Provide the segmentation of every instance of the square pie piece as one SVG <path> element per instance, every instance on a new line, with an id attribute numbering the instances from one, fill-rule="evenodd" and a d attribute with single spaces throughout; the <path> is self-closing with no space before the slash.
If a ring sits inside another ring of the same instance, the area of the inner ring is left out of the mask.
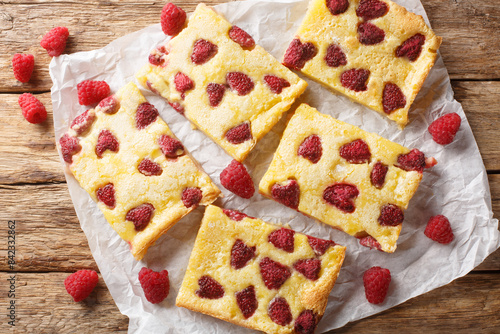
<path id="1" fill-rule="evenodd" d="M 290 120 L 271 163 L 259 185 L 259 189 L 262 194 L 318 220 L 341 230 L 360 239 L 361 244 L 387 252 L 394 252 L 404 217 L 403 211 L 418 188 L 426 162 L 424 154 L 415 149 L 411 150 L 371 133 L 323 114 L 303 103 Z"/>
<path id="2" fill-rule="evenodd" d="M 142 68 L 136 76 L 140 83 L 167 100 L 173 108 L 183 115 L 233 157 L 241 162 L 256 144 L 277 122 L 298 96 L 305 90 L 307 83 L 283 65 L 254 42 L 251 36 L 241 29 L 232 25 L 213 10 L 203 4 L 199 4 L 189 20 L 187 26 L 174 38 L 153 50 L 149 58 L 149 64 Z"/>
<path id="3" fill-rule="evenodd" d="M 308 76 L 360 103 L 385 115 L 403 128 L 408 122 L 408 111 L 434 63 L 441 40 L 425 23 L 423 18 L 388 0 L 311 0 L 306 16 L 284 56 L 283 63 L 287 66 L 301 71 Z"/>
<path id="4" fill-rule="evenodd" d="M 101 101 L 97 107 L 86 111 L 74 119 L 68 131 L 59 139 L 58 146 L 72 173 L 81 185 L 97 203 L 104 216 L 120 237 L 129 243 L 131 252 L 136 259 L 140 260 L 151 245 L 180 219 L 195 208 L 198 204 L 207 205 L 213 202 L 220 194 L 219 190 L 191 157 L 161 118 L 156 108 L 148 102 L 133 83 L 129 83 L 115 94 Z"/>
<path id="5" fill-rule="evenodd" d="M 332 241 L 320 239 L 297 233 L 290 229 L 271 225 L 237 211 L 221 209 L 212 205 L 207 207 L 190 259 L 186 273 L 176 301 L 176 305 L 207 314 L 238 325 L 268 333 L 312 333 L 324 313 L 330 292 L 335 283 L 345 255 L 345 247 L 336 244 Z"/>

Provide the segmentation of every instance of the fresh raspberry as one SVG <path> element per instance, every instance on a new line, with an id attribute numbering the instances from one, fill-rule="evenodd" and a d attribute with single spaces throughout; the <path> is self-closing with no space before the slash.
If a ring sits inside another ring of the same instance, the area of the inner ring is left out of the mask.
<path id="1" fill-rule="evenodd" d="M 253 218 L 239 211 L 235 210 L 223 209 L 223 213 L 231 219 L 236 221 L 240 221 L 246 217 Z"/>
<path id="2" fill-rule="evenodd" d="M 61 55 L 64 51 L 66 46 L 66 42 L 69 36 L 69 30 L 65 27 L 55 27 L 44 35 L 40 43 L 41 46 L 48 52 L 49 56 L 54 57 Z"/>
<path id="3" fill-rule="evenodd" d="M 353 141 L 342 146 L 339 150 L 340 156 L 346 160 L 350 163 L 355 164 L 361 164 L 370 162 L 371 155 L 369 147 L 367 143 L 361 139 L 358 139 Z"/>
<path id="4" fill-rule="evenodd" d="M 326 4 L 332 15 L 338 15 L 343 13 L 346 12 L 349 6 L 349 1 L 347 0 L 326 0 Z"/>
<path id="5" fill-rule="evenodd" d="M 208 41 L 203 39 L 198 39 L 195 43 L 193 47 L 193 51 L 191 55 L 191 61 L 197 65 L 201 65 L 207 62 L 215 56 L 218 52 L 218 46 Z"/>
<path id="6" fill-rule="evenodd" d="M 221 183 L 224 187 L 232 192 L 238 196 L 243 198 L 248 199 L 252 197 L 255 191 L 253 182 L 248 172 L 243 164 L 235 160 L 234 160 L 220 173 L 220 179 Z"/>
<path id="7" fill-rule="evenodd" d="M 184 147 L 180 141 L 167 135 L 163 135 L 159 137 L 158 143 L 164 155 L 168 158 L 174 159 L 180 156 L 184 155 L 185 151 Z"/>
<path id="8" fill-rule="evenodd" d="M 422 47 L 425 42 L 425 36 L 419 33 L 411 37 L 401 44 L 396 50 L 396 57 L 402 57 L 406 56 L 411 62 L 415 61 L 419 56 L 422 50 Z"/>
<path id="9" fill-rule="evenodd" d="M 34 56 L 30 54 L 14 54 L 12 61 L 12 65 L 15 78 L 19 81 L 23 83 L 27 83 L 30 79 L 34 68 Z"/>
<path id="10" fill-rule="evenodd" d="M 346 213 L 352 213 L 355 211 L 355 207 L 354 200 L 359 196 L 359 191 L 355 185 L 348 184 L 344 183 L 339 183 L 333 185 L 326 188 L 323 194 L 323 199 L 330 204 L 334 206 L 340 210 Z"/>
<path id="11" fill-rule="evenodd" d="M 276 230 L 275 230 L 268 235 L 268 242 L 272 243 L 275 247 L 283 250 L 289 253 L 294 253 L 294 236 L 295 232 L 293 230 L 286 228 L 281 228 Z"/>
<path id="12" fill-rule="evenodd" d="M 153 216 L 155 208 L 152 204 L 148 203 L 144 203 L 128 211 L 126 215 L 126 220 L 133 222 L 136 231 L 140 231 L 144 230 L 151 220 Z"/>
<path id="13" fill-rule="evenodd" d="M 242 29 L 236 26 L 232 26 L 228 33 L 230 38 L 235 42 L 239 44 L 242 48 L 251 48 L 255 46 L 255 42 L 253 38 L 246 32 Z"/>
<path id="14" fill-rule="evenodd" d="M 96 154 L 98 158 L 102 158 L 103 154 L 106 150 L 110 150 L 111 152 L 115 152 L 115 153 L 119 151 L 119 145 L 118 141 L 114 135 L 109 130 L 105 129 L 99 133 L 99 134 L 95 150 Z"/>
<path id="15" fill-rule="evenodd" d="M 255 289 L 253 285 L 251 285 L 244 289 L 235 293 L 236 300 L 237 304 L 241 311 L 245 319 L 247 319 L 253 315 L 256 310 L 258 306 L 258 302 L 256 296 Z"/>
<path id="16" fill-rule="evenodd" d="M 77 135 L 81 135 L 87 132 L 90 128 L 94 121 L 95 121 L 96 117 L 94 110 L 90 109 L 91 110 L 87 110 L 75 118 L 71 124 L 70 128 L 74 130 L 75 131 Z"/>
<path id="17" fill-rule="evenodd" d="M 29 93 L 22 93 L 18 99 L 18 103 L 21 108 L 22 113 L 25 119 L 29 122 L 33 124 L 37 124 L 45 121 L 47 117 L 47 112 L 45 107 L 36 97 Z"/>
<path id="18" fill-rule="evenodd" d="M 325 60 L 326 64 L 330 67 L 336 67 L 343 66 L 347 64 L 347 58 L 345 54 L 339 46 L 335 44 L 330 44 L 327 49 L 326 55 L 325 56 Z"/>
<path id="19" fill-rule="evenodd" d="M 300 197 L 300 189 L 298 184 L 296 180 L 289 180 L 283 185 L 278 184 L 274 184 L 271 189 L 271 194 L 274 199 L 280 203 L 291 208 L 296 209 L 298 208 Z"/>
<path id="20" fill-rule="evenodd" d="M 147 102 L 143 102 L 145 103 L 140 104 L 137 109 L 135 119 L 136 123 L 136 127 L 139 129 L 143 129 L 145 128 L 156 120 L 159 114 L 158 110 L 151 104 Z"/>
<path id="21" fill-rule="evenodd" d="M 293 266 L 295 269 L 307 278 L 311 280 L 316 280 L 319 278 L 319 274 L 321 269 L 321 260 L 312 258 L 313 259 L 302 259 L 297 261 Z"/>
<path id="22" fill-rule="evenodd" d="M 110 88 L 108 84 L 104 81 L 97 81 L 87 80 L 82 82 L 77 85 L 79 104 L 84 105 L 91 105 L 99 102 L 110 94 Z"/>
<path id="23" fill-rule="evenodd" d="M 387 83 L 384 88 L 383 93 L 382 103 L 383 105 L 383 109 L 386 114 L 390 114 L 394 111 L 400 108 L 404 108 L 406 104 L 406 98 L 400 88 L 395 84 L 391 83 Z"/>
<path id="24" fill-rule="evenodd" d="M 442 145 L 450 144 L 453 140 L 460 127 L 461 123 L 461 119 L 459 115 L 455 113 L 450 113 L 440 117 L 434 121 L 429 125 L 428 130 L 431 134 L 435 142 Z"/>
<path id="25" fill-rule="evenodd" d="M 237 145 L 235 144 L 240 144 L 248 140 L 251 140 L 253 137 L 251 132 L 250 125 L 247 121 L 227 131 L 225 135 L 226 139 L 231 143 Z"/>
<path id="26" fill-rule="evenodd" d="M 213 299 L 218 299 L 223 297 L 225 292 L 223 286 L 213 278 L 207 275 L 200 277 L 198 283 L 200 288 L 195 292 L 200 298 Z"/>
<path id="27" fill-rule="evenodd" d="M 314 332 L 316 328 L 318 320 L 316 316 L 312 310 L 305 310 L 300 313 L 300 314 L 295 321 L 294 325 L 294 329 L 296 334 L 314 334 Z"/>
<path id="28" fill-rule="evenodd" d="M 379 224 L 383 226 L 396 226 L 403 223 L 404 218 L 404 214 L 402 210 L 397 206 L 393 204 L 387 204 L 382 207 L 380 215 L 378 219 Z"/>
<path id="29" fill-rule="evenodd" d="M 70 135 L 66 133 L 59 139 L 59 143 L 64 161 L 71 164 L 72 162 L 72 157 L 73 155 L 79 153 L 82 148 L 80 144 L 79 143 L 79 139 Z"/>
<path id="30" fill-rule="evenodd" d="M 225 76 L 231 90 L 235 91 L 239 96 L 244 96 L 250 93 L 254 88 L 254 83 L 251 78 L 247 75 L 243 73 L 239 72 L 230 72 Z"/>
<path id="31" fill-rule="evenodd" d="M 311 42 L 303 43 L 298 39 L 294 39 L 290 44 L 284 56 L 283 63 L 286 66 L 293 69 L 300 70 L 304 67 L 305 63 L 313 58 L 318 52 L 317 48 Z"/>
<path id="32" fill-rule="evenodd" d="M 381 189 L 383 186 L 385 182 L 385 178 L 388 171 L 388 166 L 379 161 L 373 166 L 371 173 L 370 172 L 370 177 L 372 185 L 379 189 Z"/>
<path id="33" fill-rule="evenodd" d="M 380 244 L 376 239 L 371 236 L 367 236 L 365 237 L 359 238 L 359 243 L 363 246 L 367 247 L 371 249 L 376 249 L 380 251 L 382 250 L 382 248 Z"/>
<path id="34" fill-rule="evenodd" d="M 398 163 L 397 167 L 407 171 L 416 171 L 422 173 L 426 165 L 426 161 L 425 156 L 422 152 L 417 149 L 412 149 L 409 153 L 405 154 L 401 154 L 398 158 L 397 163 Z"/>
<path id="35" fill-rule="evenodd" d="M 385 299 L 391 280 L 390 270 L 376 266 L 369 269 L 364 273 L 363 278 L 364 286 L 365 290 L 365 294 L 368 301 L 373 304 L 378 304 L 382 303 Z"/>
<path id="36" fill-rule="evenodd" d="M 120 106 L 120 104 L 116 97 L 112 95 L 100 101 L 97 107 L 98 107 L 101 112 L 108 114 L 114 114 L 119 110 Z"/>
<path id="37" fill-rule="evenodd" d="M 109 183 L 104 186 L 96 190 L 96 196 L 98 200 L 102 202 L 110 208 L 114 210 L 116 202 L 115 199 L 115 192 L 113 183 Z"/>
<path id="38" fill-rule="evenodd" d="M 330 240 L 321 239 L 310 236 L 307 236 L 308 240 L 310 246 L 318 256 L 324 255 L 326 251 L 327 251 L 329 247 L 333 247 L 337 244 L 334 241 Z"/>
<path id="39" fill-rule="evenodd" d="M 374 19 L 383 16 L 387 13 L 389 9 L 386 3 L 382 1 L 378 0 L 361 0 L 357 9 L 356 10 L 356 16 L 360 17 L 366 21 Z"/>
<path id="40" fill-rule="evenodd" d="M 297 154 L 310 161 L 315 164 L 321 159 L 322 153 L 322 146 L 320 137 L 317 135 L 310 135 L 302 142 L 298 149 Z"/>
<path id="41" fill-rule="evenodd" d="M 288 325 L 292 321 L 293 317 L 288 303 L 285 298 L 281 297 L 276 297 L 270 302 L 268 309 L 268 314 L 272 321 L 279 325 L 284 326 Z"/>
<path id="42" fill-rule="evenodd" d="M 452 231 L 449 220 L 445 216 L 441 215 L 437 215 L 430 218 L 425 229 L 424 234 L 431 239 L 438 242 L 443 244 L 447 244 L 454 240 L 454 235 Z"/>
<path id="43" fill-rule="evenodd" d="M 351 90 L 358 92 L 367 90 L 367 81 L 370 75 L 370 71 L 365 69 L 351 69 L 346 71 L 341 74 L 341 84 L 345 87 Z"/>
<path id="44" fill-rule="evenodd" d="M 184 116 L 184 111 L 185 113 L 184 107 L 178 102 L 168 102 L 171 107 L 180 114 Z"/>
<path id="45" fill-rule="evenodd" d="M 248 247 L 241 239 L 237 239 L 233 245 L 231 251 L 231 257 L 230 262 L 231 266 L 235 269 L 240 269 L 246 266 L 250 260 L 255 257 L 256 246 Z"/>
<path id="46" fill-rule="evenodd" d="M 181 93 L 184 93 L 194 88 L 194 83 L 188 76 L 181 72 L 179 72 L 175 75 L 174 80 L 174 82 L 176 90 Z"/>
<path id="47" fill-rule="evenodd" d="M 96 286 L 99 280 L 98 275 L 95 271 L 91 270 L 80 270 L 70 275 L 65 279 L 64 284 L 67 291 L 73 298 L 75 302 L 79 302 L 87 298 L 91 293 Z"/>
<path id="48" fill-rule="evenodd" d="M 174 36 L 178 34 L 182 29 L 186 20 L 186 14 L 184 10 L 171 3 L 167 3 L 162 9 L 161 18 L 161 23 L 162 31 L 167 35 Z"/>
<path id="49" fill-rule="evenodd" d="M 169 278 L 167 269 L 160 272 L 156 272 L 148 268 L 144 267 L 140 271 L 138 277 L 146 298 L 150 303 L 155 304 L 162 302 L 168 295 L 170 286 Z"/>
<path id="50" fill-rule="evenodd" d="M 290 83 L 286 80 L 273 75 L 265 75 L 264 77 L 264 81 L 268 86 L 272 92 L 276 94 L 280 94 L 282 92 L 283 88 L 290 87 Z"/>
<path id="51" fill-rule="evenodd" d="M 279 289 L 291 275 L 290 269 L 286 266 L 278 262 L 274 261 L 267 257 L 262 259 L 259 265 L 260 267 L 260 272 L 262 276 L 264 283 L 268 289 Z"/>
<path id="52" fill-rule="evenodd" d="M 189 188 L 185 188 L 182 192 L 181 199 L 186 208 L 191 208 L 189 207 L 197 206 L 200 202 L 202 200 L 203 196 L 201 189 L 193 187 L 187 187 Z"/>
<path id="53" fill-rule="evenodd" d="M 163 170 L 159 164 L 147 158 L 146 158 L 142 160 L 138 166 L 138 168 L 139 172 L 146 176 L 157 176 L 161 175 Z"/>
<path id="54" fill-rule="evenodd" d="M 225 93 L 225 89 L 226 89 L 224 85 L 215 83 L 209 83 L 206 90 L 209 98 L 209 102 L 210 106 L 215 107 L 219 105 L 222 100 Z"/>
<path id="55" fill-rule="evenodd" d="M 385 32 L 372 23 L 367 22 L 359 23 L 357 31 L 358 33 L 358 38 L 361 44 L 368 45 L 374 45 L 382 42 L 385 38 Z"/>

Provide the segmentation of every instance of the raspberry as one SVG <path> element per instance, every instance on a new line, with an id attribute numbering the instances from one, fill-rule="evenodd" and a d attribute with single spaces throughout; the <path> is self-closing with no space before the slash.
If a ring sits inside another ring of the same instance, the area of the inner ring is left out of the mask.
<path id="1" fill-rule="evenodd" d="M 29 122 L 33 124 L 37 124 L 45 121 L 47 117 L 47 112 L 45 107 L 36 97 L 29 93 L 22 93 L 18 99 L 18 103 L 21 108 L 22 113 L 25 119 Z"/>
<path id="2" fill-rule="evenodd" d="M 104 113 L 109 114 L 114 114 L 119 110 L 120 106 L 120 104 L 116 97 L 112 95 L 100 101 L 97 107 Z"/>
<path id="3" fill-rule="evenodd" d="M 387 13 L 389 9 L 386 3 L 382 1 L 378 0 L 361 0 L 359 5 L 356 11 L 356 16 L 360 17 L 366 21 L 374 19 L 383 16 Z"/>
<path id="4" fill-rule="evenodd" d="M 258 302 L 256 296 L 255 289 L 253 285 L 252 285 L 244 289 L 235 293 L 236 299 L 237 304 L 241 311 L 245 319 L 247 319 L 253 315 L 256 310 L 258 306 Z"/>
<path id="5" fill-rule="evenodd" d="M 184 116 L 184 112 L 185 112 L 184 108 L 180 103 L 176 102 L 170 103 L 172 102 L 168 102 L 171 107 L 176 111 L 182 115 Z"/>
<path id="6" fill-rule="evenodd" d="M 161 303 L 168 295 L 170 286 L 169 278 L 167 269 L 160 272 L 156 272 L 150 269 L 143 267 L 140 271 L 138 277 L 139 277 L 139 281 L 144 292 L 146 299 L 153 304 Z"/>
<path id="7" fill-rule="evenodd" d="M 268 242 L 272 243 L 275 247 L 283 250 L 289 253 L 294 253 L 294 236 L 295 232 L 293 230 L 286 228 L 280 228 L 270 233 L 268 237 Z"/>
<path id="8" fill-rule="evenodd" d="M 231 219 L 236 221 L 240 221 L 244 218 L 248 217 L 250 218 L 252 218 L 247 215 L 239 211 L 235 210 L 223 209 L 223 213 Z"/>
<path id="9" fill-rule="evenodd" d="M 96 154 L 98 158 L 102 158 L 103 154 L 106 150 L 109 150 L 116 153 L 119 149 L 119 144 L 116 138 L 111 132 L 111 131 L 105 129 L 100 132 L 98 138 L 95 150 Z"/>
<path id="10" fill-rule="evenodd" d="M 108 84 L 104 81 L 97 81 L 87 80 L 82 82 L 77 85 L 79 104 L 84 105 L 91 105 L 99 102 L 110 94 L 110 88 Z"/>
<path id="11" fill-rule="evenodd" d="M 95 120 L 96 116 L 94 111 L 92 109 L 88 110 L 87 110 L 75 118 L 71 124 L 70 128 L 74 130 L 75 131 L 77 135 L 81 135 L 88 131 L 91 126 Z"/>
<path id="12" fill-rule="evenodd" d="M 267 75 L 265 76 L 264 77 L 264 81 L 268 86 L 272 92 L 276 94 L 280 94 L 282 92 L 283 88 L 290 87 L 290 83 L 286 80 L 273 75 Z"/>
<path id="13" fill-rule="evenodd" d="M 346 213 L 353 213 L 355 210 L 354 200 L 359 194 L 357 187 L 353 185 L 344 183 L 339 183 L 333 185 L 326 188 L 323 194 L 323 199 L 330 204 L 334 206 L 340 210 Z"/>
<path id="14" fill-rule="evenodd" d="M 369 269 L 364 273 L 363 278 L 364 286 L 365 290 L 365 294 L 368 301 L 373 304 L 378 304 L 382 303 L 385 299 L 391 280 L 390 270 L 376 266 Z"/>
<path id="15" fill-rule="evenodd" d="M 92 270 L 80 270 L 70 275 L 65 279 L 64 284 L 67 291 L 73 298 L 75 302 L 79 302 L 87 298 L 91 293 L 96 286 L 99 280 L 98 276 L 96 272 Z"/>
<path id="16" fill-rule="evenodd" d="M 227 131 L 225 135 L 226 139 L 231 143 L 237 145 L 235 144 L 240 144 L 244 142 L 253 138 L 250 128 L 250 124 L 247 122 L 239 125 Z"/>
<path id="17" fill-rule="evenodd" d="M 158 176 L 162 174 L 162 170 L 161 166 L 157 163 L 146 158 L 142 160 L 138 166 L 138 169 L 143 175 L 148 176 Z"/>
<path id="18" fill-rule="evenodd" d="M 298 208 L 300 197 L 300 189 L 298 184 L 296 180 L 288 180 L 285 185 L 275 184 L 271 187 L 271 194 L 274 199 L 280 203 L 291 208 L 296 209 Z"/>
<path id="19" fill-rule="evenodd" d="M 236 26 L 232 26 L 228 33 L 230 38 L 235 42 L 239 44 L 242 48 L 251 48 L 255 46 L 255 42 L 253 38 L 246 32 L 242 29 Z"/>
<path id="20" fill-rule="evenodd" d="M 370 71 L 365 69 L 351 69 L 346 71 L 341 74 L 341 84 L 345 87 L 351 90 L 358 92 L 367 90 L 367 86 L 366 83 L 370 75 Z"/>
<path id="21" fill-rule="evenodd" d="M 197 206 L 203 197 L 202 191 L 199 188 L 191 187 L 190 187 L 183 189 L 181 199 L 186 208 L 191 208 L 189 207 Z"/>
<path id="22" fill-rule="evenodd" d="M 332 15 L 336 15 L 344 13 L 348 9 L 349 5 L 349 4 L 348 0 L 326 0 L 326 4 Z"/>
<path id="23" fill-rule="evenodd" d="M 304 67 L 305 63 L 316 56 L 318 51 L 316 47 L 310 42 L 306 43 L 301 43 L 300 39 L 294 39 L 290 44 L 284 56 L 283 63 L 286 66 L 293 69 L 300 70 Z"/>
<path id="24" fill-rule="evenodd" d="M 431 134 L 435 142 L 442 145 L 450 144 L 453 140 L 460 127 L 461 123 L 461 119 L 459 115 L 455 113 L 450 113 L 440 117 L 434 121 L 429 125 L 428 130 Z"/>
<path id="25" fill-rule="evenodd" d="M 374 45 L 382 42 L 385 38 L 385 32 L 372 23 L 367 22 L 359 23 L 357 31 L 358 33 L 358 38 L 361 44 L 368 45 Z"/>
<path id="26" fill-rule="evenodd" d="M 151 90 L 150 91 L 157 95 L 161 95 L 160 94 L 158 91 L 158 90 L 155 89 L 150 81 L 146 81 L 146 83 L 147 87 Z"/>
<path id="27" fill-rule="evenodd" d="M 48 52 L 49 56 L 54 57 L 61 55 L 64 51 L 66 46 L 66 42 L 69 36 L 69 30 L 65 27 L 55 27 L 44 35 L 40 43 L 41 46 Z"/>
<path id="28" fill-rule="evenodd" d="M 96 196 L 98 200 L 102 202 L 110 208 L 114 210 L 116 202 L 115 199 L 115 192 L 113 183 L 109 183 L 104 186 L 99 188 L 96 192 Z"/>
<path id="29" fill-rule="evenodd" d="M 162 9 L 161 18 L 161 23 L 162 31 L 167 35 L 175 36 L 181 31 L 183 27 L 186 20 L 186 14 L 184 10 L 171 3 L 167 3 Z"/>
<path id="30" fill-rule="evenodd" d="M 244 96 L 250 93 L 254 88 L 254 84 L 251 78 L 247 75 L 243 73 L 239 72 L 230 72 L 225 76 L 231 90 L 235 91 L 239 96 Z"/>
<path id="31" fill-rule="evenodd" d="M 313 311 L 309 310 L 305 310 L 300 313 L 300 314 L 295 321 L 294 325 L 294 329 L 296 334 L 313 334 L 316 328 L 316 327 L 318 320 L 316 316 Z"/>
<path id="32" fill-rule="evenodd" d="M 376 188 L 381 189 L 383 186 L 385 182 L 385 178 L 388 171 L 388 166 L 379 161 L 373 166 L 370 176 L 371 182 Z"/>
<path id="33" fill-rule="evenodd" d="M 447 244 L 454 240 L 454 235 L 452 231 L 449 220 L 445 216 L 441 215 L 437 215 L 430 218 L 425 229 L 424 234 L 431 239 L 438 242 L 443 244 Z"/>
<path id="34" fill-rule="evenodd" d="M 23 83 L 27 83 L 30 79 L 34 68 L 34 56 L 30 54 L 14 54 L 12 61 L 12 65 L 15 78 L 19 81 Z"/>
<path id="35" fill-rule="evenodd" d="M 295 269 L 307 278 L 311 280 L 316 280 L 319 278 L 319 274 L 321 269 L 321 260 L 312 258 L 314 259 L 303 259 L 299 260 L 293 265 Z"/>
<path id="36" fill-rule="evenodd" d="M 322 153 L 322 146 L 320 137 L 316 135 L 311 135 L 304 140 L 299 147 L 297 154 L 301 156 L 315 164 L 321 159 Z"/>
<path id="37" fill-rule="evenodd" d="M 210 106 L 215 107 L 219 105 L 223 98 L 225 91 L 225 86 L 221 84 L 213 83 L 209 83 L 206 90 L 209 98 L 209 102 Z"/>
<path id="38" fill-rule="evenodd" d="M 381 245 L 380 244 L 376 239 L 371 236 L 367 236 L 365 237 L 359 238 L 359 243 L 363 246 L 367 247 L 371 249 L 376 249 L 381 251 L 382 249 Z"/>
<path id="39" fill-rule="evenodd" d="M 318 256 L 325 254 L 329 247 L 333 247 L 337 244 L 334 241 L 330 240 L 321 239 L 310 236 L 307 236 L 308 240 L 310 246 Z"/>
<path id="40" fill-rule="evenodd" d="M 383 93 L 382 103 L 383 105 L 383 109 L 386 114 L 390 114 L 394 111 L 400 108 L 404 108 L 406 104 L 406 98 L 399 87 L 392 83 L 387 83 L 384 88 Z"/>
<path id="41" fill-rule="evenodd" d="M 193 47 L 193 52 L 191 55 L 191 61 L 197 65 L 201 65 L 207 62 L 215 56 L 218 52 L 218 46 L 208 41 L 203 39 L 198 39 L 195 43 Z"/>
<path id="42" fill-rule="evenodd" d="M 151 220 L 155 209 L 153 205 L 149 203 L 144 203 L 128 211 L 126 215 L 126 220 L 133 222 L 136 231 L 140 231 L 144 230 Z"/>
<path id="43" fill-rule="evenodd" d="M 426 165 L 425 155 L 417 149 L 412 149 L 409 153 L 400 155 L 398 158 L 397 163 L 398 163 L 397 167 L 407 171 L 416 171 L 422 173 Z"/>
<path id="44" fill-rule="evenodd" d="M 210 276 L 206 275 L 199 278 L 198 283 L 200 288 L 195 292 L 198 296 L 202 298 L 213 299 L 218 299 L 223 297 L 225 292 L 223 286 Z"/>
<path id="45" fill-rule="evenodd" d="M 181 72 L 179 72 L 175 75 L 174 80 L 174 82 L 176 90 L 181 93 L 184 93 L 194 88 L 194 83 L 188 76 Z"/>
<path id="46" fill-rule="evenodd" d="M 292 320 L 292 316 L 289 304 L 288 303 L 285 298 L 281 297 L 276 297 L 270 302 L 268 309 L 268 314 L 272 321 L 279 325 L 284 326 L 288 325 Z"/>
<path id="47" fill-rule="evenodd" d="M 421 34 L 417 33 L 417 34 L 411 37 L 401 44 L 396 50 L 396 57 L 402 57 L 406 56 L 411 62 L 415 61 L 419 56 L 421 52 L 423 44 L 425 43 L 425 36 Z"/>
<path id="48" fill-rule="evenodd" d="M 387 204 L 382 207 L 380 215 L 378 219 L 379 224 L 383 226 L 396 226 L 403 223 L 404 218 L 404 214 L 402 210 L 397 206 L 393 204 Z"/>
<path id="49" fill-rule="evenodd" d="M 255 257 L 256 246 L 251 247 L 247 246 L 241 239 L 237 239 L 233 245 L 231 251 L 231 257 L 230 262 L 231 266 L 235 269 L 240 269 L 246 266 L 249 261 Z"/>
<path id="50" fill-rule="evenodd" d="M 148 58 L 149 63 L 156 66 L 160 66 L 160 65 L 164 64 L 165 60 L 163 56 L 163 55 L 156 53 L 151 53 Z"/>
<path id="51" fill-rule="evenodd" d="M 336 67 L 343 66 L 347 64 L 347 59 L 345 54 L 339 46 L 335 44 L 331 44 L 327 49 L 326 55 L 325 56 L 325 60 L 326 64 L 330 67 Z"/>
<path id="52" fill-rule="evenodd" d="M 79 153 L 82 148 L 80 144 L 79 143 L 79 139 L 75 137 L 71 136 L 66 133 L 60 138 L 59 143 L 64 161 L 68 163 L 72 163 L 72 157 L 73 155 Z"/>
<path id="53" fill-rule="evenodd" d="M 262 259 L 259 265 L 260 267 L 260 272 L 265 284 L 268 289 L 279 289 L 284 283 L 291 275 L 290 269 L 286 266 L 280 263 L 274 261 L 267 257 Z"/>
<path id="54" fill-rule="evenodd" d="M 234 159 L 221 173 L 220 178 L 221 183 L 224 187 L 232 192 L 238 196 L 243 198 L 248 199 L 252 197 L 255 191 L 253 182 L 249 174 L 244 165 Z"/>
<path id="55" fill-rule="evenodd" d="M 358 139 L 353 141 L 342 146 L 339 150 L 340 156 L 349 162 L 349 163 L 356 164 L 368 163 L 370 161 L 371 155 L 369 147 L 366 142 L 361 139 Z"/>
<path id="56" fill-rule="evenodd" d="M 163 135 L 159 138 L 158 142 L 161 149 L 164 155 L 168 158 L 174 159 L 180 156 L 184 155 L 185 151 L 184 147 L 180 141 L 167 135 Z"/>
<path id="57" fill-rule="evenodd" d="M 156 120 L 159 114 L 157 109 L 151 104 L 147 102 L 143 102 L 145 103 L 140 104 L 137 109 L 135 119 L 136 123 L 136 127 L 139 129 L 143 129 L 145 128 Z"/>

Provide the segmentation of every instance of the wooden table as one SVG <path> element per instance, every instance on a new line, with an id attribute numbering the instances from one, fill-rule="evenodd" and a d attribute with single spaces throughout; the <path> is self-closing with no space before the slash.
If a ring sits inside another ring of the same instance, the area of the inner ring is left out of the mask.
<path id="1" fill-rule="evenodd" d="M 71 35 L 65 52 L 70 53 L 100 48 L 117 38 L 158 21 L 165 1 L 131 0 L 100 1 L 24 0 L 3 0 L 0 5 L 0 107 L 2 118 L 0 125 L 0 245 L 2 260 L 0 264 L 0 332 L 16 331 L 20 333 L 88 333 L 127 332 L 128 319 L 119 312 L 102 280 L 86 302 L 74 303 L 65 291 L 63 281 L 70 273 L 83 268 L 98 269 L 93 259 L 71 202 L 55 146 L 50 95 L 51 81 L 48 70 L 50 56 L 38 45 L 42 35 L 56 25 L 68 26 Z M 497 136 L 500 125 L 500 5 L 500 0 L 473 1 L 469 0 L 424 0 L 424 6 L 436 33 L 444 38 L 440 50 L 450 75 L 456 99 L 462 104 L 477 141 L 488 173 L 495 215 L 500 215 L 500 141 Z M 399 333 L 403 330 L 410 333 L 439 333 L 452 331 L 466 333 L 500 333 L 500 251 L 496 251 L 472 273 L 449 284 L 375 316 L 349 324 L 334 333 Z M 39 126 L 24 121 L 17 103 L 18 96 L 24 92 L 34 93 L 46 106 L 49 113 L 48 120 Z M 28 52 L 35 55 L 36 63 L 34 75 L 29 84 L 22 84 L 14 79 L 11 66 L 12 55 L 17 52 Z M 8 325 L 10 284 L 5 284 L 12 275 L 7 252 L 10 220 L 15 220 L 15 308 L 15 327 Z M 194 9 L 196 1 L 186 1 L 180 4 L 188 13 Z M 208 4 L 217 4 L 219 0 L 208 0 Z"/>

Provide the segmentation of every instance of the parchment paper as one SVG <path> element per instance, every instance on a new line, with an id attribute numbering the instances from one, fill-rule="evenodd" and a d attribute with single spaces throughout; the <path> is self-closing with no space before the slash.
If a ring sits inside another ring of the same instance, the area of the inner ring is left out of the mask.
<path id="1" fill-rule="evenodd" d="M 162 117 L 221 189 L 226 197 L 215 204 L 237 210 L 270 222 L 288 224 L 297 231 L 323 238 L 330 238 L 347 247 L 347 255 L 336 284 L 329 298 L 327 309 L 317 331 L 321 333 L 382 311 L 447 283 L 466 274 L 499 247 L 498 219 L 493 219 L 487 175 L 476 143 L 462 108 L 454 99 L 447 71 L 440 56 L 412 107 L 409 125 L 401 132 L 394 123 L 377 113 L 334 93 L 307 79 L 309 86 L 301 99 L 320 111 L 411 148 L 419 148 L 428 156 L 433 156 L 440 162 L 434 168 L 425 171 L 423 180 L 407 211 L 396 253 L 387 254 L 360 246 L 356 239 L 313 220 L 257 194 L 249 200 L 239 198 L 220 186 L 219 174 L 232 159 L 213 142 L 199 131 L 193 130 L 188 121 L 168 106 L 166 102 L 145 90 L 145 95 L 159 110 Z M 253 332 L 219 320 L 175 306 L 175 301 L 203 213 L 201 207 L 180 221 L 150 249 L 146 257 L 140 263 L 134 260 L 127 245 L 111 228 L 95 204 L 65 167 L 68 186 L 82 228 L 87 236 L 90 248 L 105 281 L 120 311 L 130 318 L 129 333 L 248 333 Z M 134 74 L 146 62 L 149 51 L 165 39 L 158 24 L 117 39 L 102 49 L 53 58 L 49 69 L 53 81 L 52 98 L 54 113 L 55 137 L 59 138 L 67 129 L 71 120 L 86 108 L 78 105 L 76 85 L 85 79 L 106 80 L 114 93 L 129 81 L 135 81 Z M 216 10 L 233 23 L 250 33 L 258 43 L 277 58 L 281 58 L 302 20 L 307 8 L 308 0 L 283 0 L 275 1 L 256 0 L 243 2 L 234 2 L 216 6 Z M 156 306 L 147 302 L 138 281 L 138 272 L 144 265 L 155 270 L 168 269 L 171 282 L 170 294 L 166 300 Z M 271 160 L 284 127 L 283 119 L 256 147 L 245 162 L 257 186 Z M 365 299 L 362 278 L 363 272 L 375 264 L 390 269 L 393 279 L 386 300 L 382 305 L 371 305 Z M 446 146 L 436 144 L 426 129 L 439 115 L 455 111 L 462 117 L 462 125 L 453 143 Z M 427 220 L 435 214 L 444 214 L 450 219 L 456 239 L 449 245 L 441 245 L 427 238 L 423 233 Z M 409 10 L 426 17 L 424 9 L 418 0 L 395 0 Z"/>

